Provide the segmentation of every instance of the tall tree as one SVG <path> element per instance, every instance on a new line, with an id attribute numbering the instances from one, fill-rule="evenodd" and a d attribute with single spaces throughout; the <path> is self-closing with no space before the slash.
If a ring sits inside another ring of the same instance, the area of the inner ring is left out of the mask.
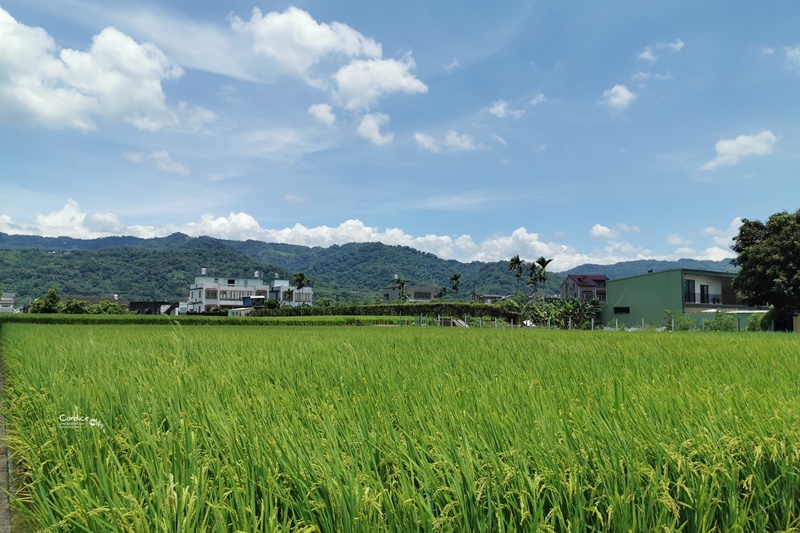
<path id="1" fill-rule="evenodd" d="M 61 299 L 56 290 L 51 288 L 48 291 L 46 295 L 33 301 L 30 307 L 30 313 L 59 313 L 63 308 L 60 299 Z"/>
<path id="2" fill-rule="evenodd" d="M 460 279 L 461 275 L 457 273 L 454 273 L 450 278 L 452 290 L 456 292 L 460 291 L 459 290 Z"/>
<path id="3" fill-rule="evenodd" d="M 519 291 L 519 281 L 523 273 L 524 266 L 524 262 L 518 254 L 511 258 L 508 262 L 508 270 L 514 272 L 517 279 L 517 288 Z"/>
<path id="4" fill-rule="evenodd" d="M 731 248 L 738 256 L 731 262 L 740 268 L 738 274 L 732 285 L 740 294 L 744 303 L 753 306 L 771 306 L 775 308 L 776 322 L 776 329 L 790 329 L 792 316 L 800 311 L 800 209 L 791 214 L 785 211 L 771 215 L 765 224 L 757 220 L 744 219 Z"/>
<path id="5" fill-rule="evenodd" d="M 309 285 L 309 281 L 307 277 L 304 273 L 300 272 L 293 275 L 292 282 L 296 287 L 297 291 Z"/>

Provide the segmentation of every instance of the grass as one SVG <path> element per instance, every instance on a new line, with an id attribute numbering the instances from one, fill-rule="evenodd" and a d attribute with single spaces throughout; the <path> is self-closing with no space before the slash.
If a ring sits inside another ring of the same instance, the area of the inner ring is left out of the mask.
<path id="1" fill-rule="evenodd" d="M 800 342 L 791 335 L 639 333 L 635 335 L 498 329 L 281 327 L 77 326 L 4 323 L 9 444 L 14 457 L 14 507 L 32 529 L 100 531 L 796 531 L 800 525 Z M 63 427 L 61 415 L 94 418 L 76 428 Z"/>

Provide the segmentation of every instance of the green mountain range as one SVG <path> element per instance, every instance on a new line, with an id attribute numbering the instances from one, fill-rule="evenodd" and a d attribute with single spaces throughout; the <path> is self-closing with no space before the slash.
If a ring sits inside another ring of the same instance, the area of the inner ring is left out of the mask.
<path id="1" fill-rule="evenodd" d="M 389 284 L 396 274 L 415 284 L 446 288 L 446 299 L 470 299 L 473 295 L 510 294 L 527 290 L 525 283 L 510 272 L 506 261 L 465 263 L 449 260 L 405 246 L 392 246 L 379 243 L 352 243 L 327 247 L 311 247 L 255 241 L 237 241 L 203 237 L 190 237 L 179 232 L 163 238 L 111 237 L 95 239 L 54 238 L 0 233 L 0 291 L 16 293 L 23 303 L 43 295 L 51 287 L 64 296 L 85 297 L 109 297 L 116 293 L 121 300 L 185 300 L 190 285 L 203 267 L 222 276 L 251 276 L 258 270 L 267 279 L 275 275 L 288 280 L 294 273 L 303 272 L 311 281 L 317 299 L 327 297 L 340 302 L 370 302 L 379 297 L 381 288 Z M 550 273 L 543 292 L 555 294 L 566 275 L 574 273 L 605 273 L 610 279 L 670 268 L 698 268 L 721 271 L 732 269 L 728 261 L 717 262 L 681 260 L 675 262 L 653 261 L 636 261 L 606 265 L 584 265 L 563 273 Z M 455 273 L 460 274 L 460 291 L 453 291 L 450 278 Z"/>

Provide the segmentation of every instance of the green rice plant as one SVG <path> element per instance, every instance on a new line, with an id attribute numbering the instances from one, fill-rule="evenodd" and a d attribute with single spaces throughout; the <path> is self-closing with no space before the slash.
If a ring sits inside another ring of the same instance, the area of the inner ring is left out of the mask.
<path id="1" fill-rule="evenodd" d="M 598 335 L 588 332 L 515 329 L 283 327 L 268 328 L 164 325 L 53 325 L 4 323 L 3 330 L 9 446 L 14 461 L 12 505 L 32 530 L 129 531 L 796 531 L 800 524 L 800 343 L 795 336 L 738 333 Z"/>

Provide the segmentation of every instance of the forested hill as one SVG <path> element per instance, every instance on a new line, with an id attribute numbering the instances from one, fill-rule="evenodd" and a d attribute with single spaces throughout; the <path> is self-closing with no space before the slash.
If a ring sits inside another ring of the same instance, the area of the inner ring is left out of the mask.
<path id="1" fill-rule="evenodd" d="M 122 300 L 184 300 L 194 277 L 203 267 L 222 276 L 249 276 L 260 270 L 267 279 L 277 274 L 286 279 L 301 271 L 311 280 L 317 298 L 329 297 L 339 301 L 373 301 L 396 274 L 414 283 L 448 288 L 448 298 L 468 299 L 473 294 L 510 294 L 525 290 L 524 278 L 520 281 L 508 270 L 506 261 L 461 263 L 403 246 L 391 246 L 379 243 L 354 243 L 324 247 L 311 247 L 255 241 L 236 241 L 202 237 L 192 237 L 179 233 L 161 238 L 111 237 L 96 239 L 51 238 L 0 233 L 0 291 L 16 292 L 22 301 L 43 295 L 50 288 L 55 288 L 60 294 L 78 297 L 106 297 L 117 293 Z M 612 278 L 671 268 L 705 268 L 725 271 L 729 266 L 714 264 L 700 267 L 697 262 L 683 260 L 677 263 L 637 261 L 612 265 L 588 265 L 563 273 L 551 273 L 545 290 L 550 293 L 556 292 L 567 273 L 604 273 Z M 459 293 L 452 292 L 450 278 L 455 273 L 461 274 Z"/>
<path id="2" fill-rule="evenodd" d="M 391 246 L 378 243 L 354 243 L 324 247 L 311 247 L 255 241 L 234 241 L 203 237 L 194 238 L 178 233 L 162 238 L 113 237 L 89 240 L 0 234 L 0 290 L 15 292 L 24 300 L 40 296 L 53 287 L 61 294 L 80 297 L 99 297 L 117 294 L 124 300 L 182 300 L 186 298 L 189 286 L 202 267 L 222 276 L 249 276 L 258 270 L 267 278 L 279 274 L 284 280 L 301 271 L 310 278 L 317 298 L 328 297 L 341 301 L 373 301 L 396 274 L 414 283 L 447 288 L 449 298 L 467 299 L 475 294 L 510 294 L 526 287 L 508 270 L 506 261 L 461 263 L 403 246 Z M 554 273 L 547 284 L 547 292 L 556 292 L 563 278 Z M 460 291 L 454 293 L 450 279 L 454 273 L 460 274 Z"/>

